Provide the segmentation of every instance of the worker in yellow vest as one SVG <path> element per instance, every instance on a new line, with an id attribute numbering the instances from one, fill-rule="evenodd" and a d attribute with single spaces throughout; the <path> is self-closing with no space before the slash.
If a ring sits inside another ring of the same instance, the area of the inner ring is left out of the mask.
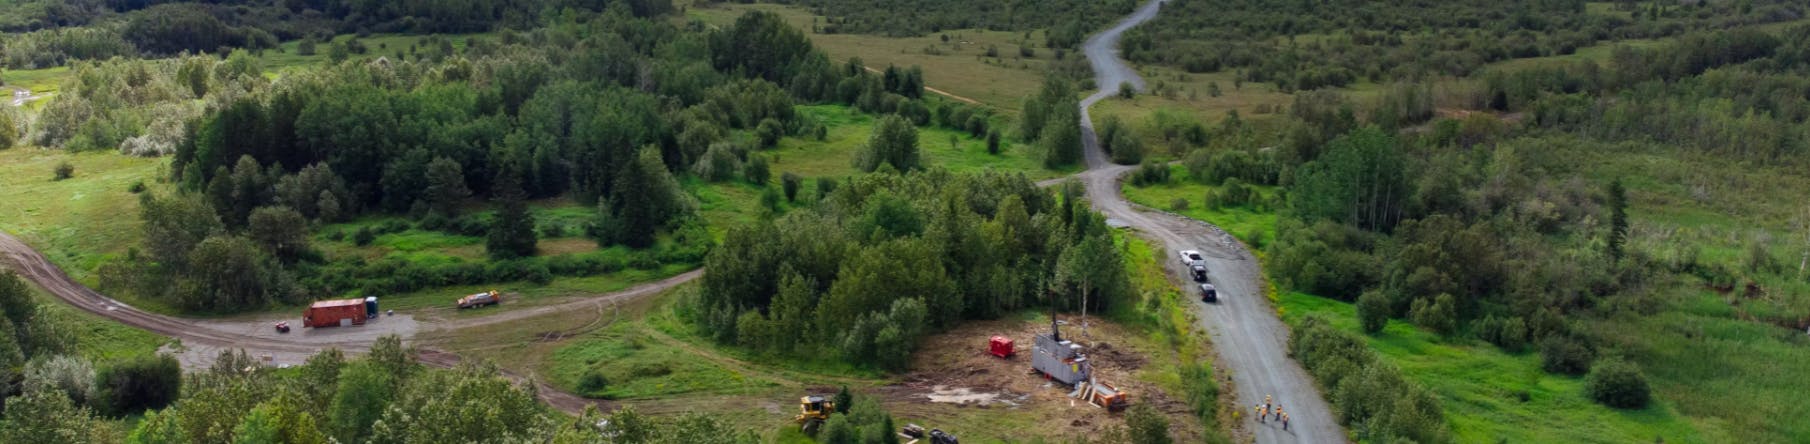
<path id="1" fill-rule="evenodd" d="M 1266 417 L 1268 413 L 1266 407 L 1262 405 L 1254 406 L 1254 408 L 1257 414 L 1256 417 L 1259 421 L 1261 423 L 1265 422 Z"/>
<path id="2" fill-rule="evenodd" d="M 1289 416 L 1285 413 L 1281 413 L 1280 417 L 1284 430 L 1288 430 L 1289 426 Z"/>

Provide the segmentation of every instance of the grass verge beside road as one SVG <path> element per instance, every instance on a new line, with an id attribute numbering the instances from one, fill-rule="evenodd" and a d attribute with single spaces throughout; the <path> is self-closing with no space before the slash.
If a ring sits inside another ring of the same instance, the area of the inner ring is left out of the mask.
<path id="1" fill-rule="evenodd" d="M 1492 345 L 1468 339 L 1445 340 L 1402 321 L 1393 319 L 1381 333 L 1364 338 L 1383 360 L 1404 370 L 1405 375 L 1435 392 L 1441 399 L 1455 442 L 1654 442 L 1657 437 L 1666 442 L 1727 442 L 1700 435 L 1689 419 L 1677 413 L 1669 400 L 1660 396 L 1652 406 L 1638 410 L 1616 410 L 1594 403 L 1585 396 L 1582 378 L 1545 374 L 1537 352 L 1506 353 Z M 1342 330 L 1358 331 L 1354 305 L 1326 298 L 1291 292 L 1280 295 L 1284 321 L 1294 326 L 1309 315 L 1318 315 Z"/>
<path id="2" fill-rule="evenodd" d="M 1183 216 L 1213 224 L 1228 232 L 1255 249 L 1261 249 L 1276 237 L 1277 216 L 1275 209 L 1265 205 L 1253 205 L 1217 208 L 1210 208 L 1206 203 L 1207 194 L 1220 188 L 1193 181 L 1186 168 L 1179 165 L 1170 166 L 1172 179 L 1169 183 L 1144 186 L 1135 186 L 1127 182 L 1121 191 L 1128 201 L 1151 208 L 1176 213 Z M 1263 202 L 1281 202 L 1279 189 L 1271 186 L 1252 186 Z M 1187 208 L 1179 209 L 1173 205 L 1178 199 L 1186 200 Z"/>

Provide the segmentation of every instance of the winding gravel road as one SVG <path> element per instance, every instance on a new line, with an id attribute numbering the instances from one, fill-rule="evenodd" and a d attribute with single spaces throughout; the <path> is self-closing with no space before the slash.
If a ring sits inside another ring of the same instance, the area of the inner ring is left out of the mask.
<path id="1" fill-rule="evenodd" d="M 1134 167 L 1111 164 L 1100 147 L 1087 108 L 1117 94 L 1121 83 L 1129 83 L 1142 92 L 1145 82 L 1118 55 L 1117 45 L 1123 32 L 1155 17 L 1164 1 L 1152 0 L 1110 29 L 1089 38 L 1083 47 L 1095 73 L 1100 90 L 1080 102 L 1088 170 L 1078 175 L 1095 209 L 1162 243 L 1168 251 L 1201 250 L 1207 258 L 1211 278 L 1221 298 L 1215 305 L 1198 302 L 1197 291 L 1182 277 L 1187 274 L 1178 260 L 1168 260 L 1172 281 L 1185 282 L 1182 294 L 1194 301 L 1201 325 L 1210 335 L 1232 381 L 1238 407 L 1248 408 L 1269 396 L 1291 416 L 1290 428 L 1285 431 L 1276 422 L 1260 423 L 1246 419 L 1257 443 L 1341 443 L 1347 438 L 1309 375 L 1286 352 L 1288 329 L 1280 322 L 1265 295 L 1260 265 L 1238 240 L 1211 224 L 1169 214 L 1136 208 L 1122 197 L 1120 178 Z"/>

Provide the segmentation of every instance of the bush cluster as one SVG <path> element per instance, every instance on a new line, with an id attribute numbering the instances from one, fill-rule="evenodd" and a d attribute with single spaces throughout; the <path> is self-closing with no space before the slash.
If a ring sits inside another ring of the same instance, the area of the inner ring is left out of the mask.
<path id="1" fill-rule="evenodd" d="M 1340 416 L 1340 421 L 1358 432 L 1360 438 L 1378 442 L 1410 441 L 1424 443 L 1447 443 L 1451 438 L 1446 428 L 1443 410 L 1437 397 L 1425 388 L 1405 378 L 1400 370 L 1380 360 L 1361 338 L 1339 330 L 1321 318 L 1310 316 L 1295 326 L 1289 342 L 1291 353 L 1321 384 Z"/>

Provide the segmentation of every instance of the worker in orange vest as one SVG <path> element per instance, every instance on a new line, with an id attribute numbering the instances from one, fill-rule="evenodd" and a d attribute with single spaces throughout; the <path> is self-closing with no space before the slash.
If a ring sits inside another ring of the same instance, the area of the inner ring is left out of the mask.
<path id="1" fill-rule="evenodd" d="M 1284 416 L 1283 409 L 1278 405 L 1273 411 L 1275 416 L 1279 420 Z"/>
<path id="2" fill-rule="evenodd" d="M 1262 405 L 1257 405 L 1259 406 L 1254 406 L 1254 410 L 1256 410 L 1257 414 L 1256 416 L 1260 423 L 1265 422 L 1266 417 L 1268 413 L 1266 407 Z"/>

